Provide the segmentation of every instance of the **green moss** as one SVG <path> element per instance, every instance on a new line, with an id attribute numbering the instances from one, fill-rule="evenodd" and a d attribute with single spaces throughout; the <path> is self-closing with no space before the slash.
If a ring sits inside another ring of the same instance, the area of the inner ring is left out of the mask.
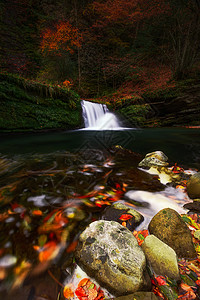
<path id="1" fill-rule="evenodd" d="M 152 100 L 156 101 L 156 98 L 159 102 L 161 98 L 162 99 L 172 99 L 177 97 L 180 96 L 180 89 L 177 87 L 172 87 L 170 88 L 162 89 L 158 89 L 154 91 L 148 91 L 142 94 L 142 98 L 149 101 Z"/>
<path id="2" fill-rule="evenodd" d="M 146 120 L 147 115 L 150 110 L 150 106 L 147 104 L 144 104 L 140 105 L 132 105 L 124 107 L 116 111 L 118 112 L 123 116 L 132 124 L 139 125 L 137 126 L 142 126 Z"/>
<path id="3" fill-rule="evenodd" d="M 81 116 L 81 106 L 79 97 L 75 92 L 65 88 L 61 88 L 31 81 L 15 76 L 7 74 L 0 74 L 0 131 L 18 131 L 56 129 L 74 129 L 80 126 L 82 121 Z"/>

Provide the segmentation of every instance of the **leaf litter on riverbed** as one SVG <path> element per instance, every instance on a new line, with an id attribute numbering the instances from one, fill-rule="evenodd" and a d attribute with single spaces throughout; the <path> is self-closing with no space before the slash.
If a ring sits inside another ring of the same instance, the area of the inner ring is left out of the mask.
<path id="1" fill-rule="evenodd" d="M 110 187 L 107 182 L 114 169 L 107 169 L 113 167 L 114 163 L 108 160 L 102 162 L 100 166 L 86 165 L 79 166 L 75 158 L 73 167 L 66 164 L 69 158 L 71 163 L 71 159 L 68 154 L 58 156 L 56 163 L 52 163 L 48 157 L 46 158 L 47 164 L 43 163 L 40 158 L 29 161 L 26 167 L 20 161 L 20 165 L 15 171 L 12 171 L 7 183 L 0 188 L 1 200 L 1 212 L 0 217 L 1 227 L 1 231 L 7 233 L 1 237 L 0 259 L 7 255 L 11 255 L 16 259 L 16 263 L 12 266 L 0 266 L 0 278 L 2 282 L 7 281 L 7 288 L 20 286 L 29 274 L 35 274 L 48 268 L 52 262 L 57 261 L 63 255 L 70 255 L 76 248 L 79 233 L 92 221 L 98 218 L 98 213 L 102 211 L 105 207 L 121 199 L 127 189 L 127 184 L 123 182 L 114 182 Z M 190 280 L 191 274 L 198 274 L 198 265 L 192 263 L 185 273 L 183 269 L 183 283 L 180 296 L 189 294 L 188 299 L 192 299 L 192 290 L 190 288 L 195 281 L 195 288 L 198 284 L 199 276 Z M 165 280 L 157 276 L 154 279 L 156 283 L 154 291 L 158 290 L 161 295 L 167 299 L 173 299 L 173 288 L 174 290 L 174 296 L 177 292 L 170 280 L 166 278 L 166 284 L 158 285 Z M 94 292 L 88 292 L 87 297 L 90 293 L 90 298 L 80 300 L 98 300 L 98 289 L 94 290 L 95 284 L 91 282 L 90 289 Z M 136 232 L 137 237 L 141 244 L 149 232 L 146 230 Z M 124 227 L 131 218 L 129 214 L 123 214 L 121 217 Z M 37 207 L 37 199 L 43 199 L 40 207 Z M 70 293 L 70 291 L 66 286 L 65 293 Z M 33 201 L 27 202 L 30 197 Z M 17 181 L 13 179 L 17 177 Z"/>
<path id="2" fill-rule="evenodd" d="M 20 162 L 19 166 L 15 170 L 11 172 L 11 176 L 7 178 L 8 185 L 3 185 L 0 189 L 0 204 L 1 208 L 0 217 L 1 242 L 0 255 L 0 260 L 12 255 L 15 262 L 13 266 L 9 263 L 0 266 L 0 277 L 3 288 L 9 288 L 20 286 L 28 275 L 37 274 L 41 269 L 42 273 L 55 259 L 57 260 L 64 255 L 68 255 L 74 251 L 76 247 L 78 239 L 78 234 L 92 221 L 98 218 L 98 213 L 107 206 L 120 199 L 126 190 L 126 185 L 116 183 L 112 188 L 106 185 L 108 177 L 112 172 L 112 168 L 108 171 L 114 165 L 108 160 L 104 161 L 98 166 L 91 165 L 80 167 L 79 163 L 72 167 L 69 160 L 69 168 L 66 164 L 67 154 L 58 156 L 58 160 L 63 161 L 60 167 L 60 161 L 52 164 L 48 157 L 46 166 L 40 159 L 33 159 L 27 162 L 27 166 Z M 94 178 L 91 180 L 87 173 L 92 173 Z M 57 202 L 55 200 L 58 194 L 61 195 Z M 82 180 L 85 180 L 85 185 L 83 186 Z M 73 179 L 74 186 L 70 183 Z M 17 177 L 17 181 L 13 179 Z"/>

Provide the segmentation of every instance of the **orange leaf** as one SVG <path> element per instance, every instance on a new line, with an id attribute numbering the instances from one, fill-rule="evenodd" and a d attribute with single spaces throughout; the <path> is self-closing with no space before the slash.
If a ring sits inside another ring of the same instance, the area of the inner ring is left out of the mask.
<path id="1" fill-rule="evenodd" d="M 180 286 L 183 290 L 188 291 L 192 292 L 191 291 L 193 292 L 192 288 L 188 285 L 182 282 Z"/>
<path id="2" fill-rule="evenodd" d="M 74 293 L 71 288 L 67 285 L 64 287 L 63 293 L 64 297 L 68 299 L 73 298 L 74 297 Z"/>
<path id="3" fill-rule="evenodd" d="M 89 280 L 88 278 L 85 278 L 83 279 L 79 282 L 78 287 L 82 287 L 86 285 Z"/>
<path id="4" fill-rule="evenodd" d="M 32 215 L 40 216 L 44 213 L 40 210 L 33 210 L 32 213 Z"/>
<path id="5" fill-rule="evenodd" d="M 43 262 L 51 259 L 55 257 L 59 248 L 55 242 L 51 241 L 47 243 L 46 243 L 43 248 L 45 249 L 43 251 L 39 253 L 39 258 L 40 262 Z"/>

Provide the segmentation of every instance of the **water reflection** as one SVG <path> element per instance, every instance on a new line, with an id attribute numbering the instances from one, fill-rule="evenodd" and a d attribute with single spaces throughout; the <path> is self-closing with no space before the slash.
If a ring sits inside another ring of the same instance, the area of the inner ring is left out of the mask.
<path id="1" fill-rule="evenodd" d="M 66 151 L 75 152 L 84 151 L 90 149 L 100 149 L 108 155 L 110 153 L 109 149 L 114 145 L 120 145 L 131 150 L 145 155 L 146 153 L 158 150 L 163 151 L 170 159 L 172 163 L 176 162 L 189 167 L 195 167 L 200 168 L 200 129 L 170 128 L 149 128 L 147 129 L 138 129 L 118 131 L 94 131 L 96 130 L 90 131 L 85 130 L 77 131 L 57 132 L 51 133 L 7 135 L 1 135 L 0 153 L 13 156 L 13 155 L 31 153 L 49 153 L 57 151 Z"/>

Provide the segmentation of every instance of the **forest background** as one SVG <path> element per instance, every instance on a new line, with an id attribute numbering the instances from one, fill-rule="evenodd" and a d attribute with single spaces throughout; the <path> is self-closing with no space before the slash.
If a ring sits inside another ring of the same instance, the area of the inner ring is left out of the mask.
<path id="1" fill-rule="evenodd" d="M 193 86 L 199 96 L 200 90 L 199 86 L 200 64 L 200 0 L 96 0 L 57 0 L 2 0 L 0 4 L 0 66 L 1 74 L 20 76 L 28 87 L 28 81 L 37 84 L 69 90 L 74 90 L 83 98 L 105 103 L 113 109 L 118 109 L 122 114 L 134 116 L 142 111 L 141 118 L 142 123 L 153 106 L 149 109 L 147 104 L 157 103 L 156 111 L 159 111 L 151 124 L 161 124 L 161 118 L 168 105 L 159 106 L 160 99 L 168 99 L 164 102 L 169 103 L 169 99 L 179 98 Z M 193 124 L 199 125 L 199 110 L 198 117 L 193 118 Z M 193 97 L 190 104 L 197 106 L 197 102 Z M 177 110 L 177 106 L 173 106 L 172 110 Z M 122 111 L 129 105 L 129 110 Z M 186 104 L 178 103 L 179 107 Z"/>

